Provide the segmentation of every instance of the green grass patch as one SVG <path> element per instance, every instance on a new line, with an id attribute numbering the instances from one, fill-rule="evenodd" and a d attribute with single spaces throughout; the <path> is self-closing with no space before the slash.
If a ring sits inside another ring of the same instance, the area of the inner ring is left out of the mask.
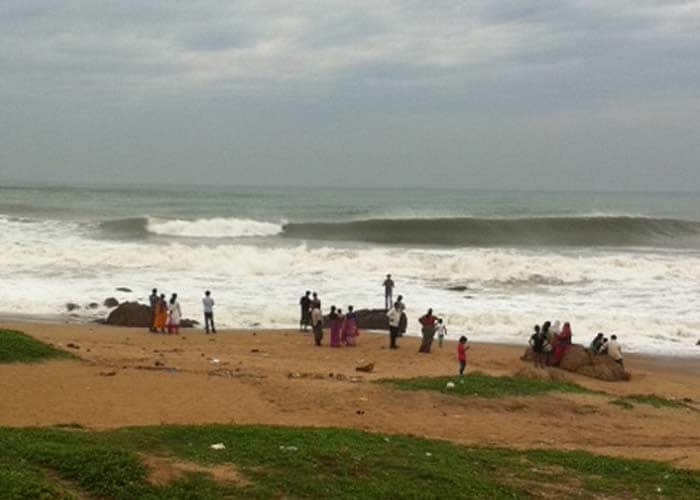
<path id="1" fill-rule="evenodd" d="M 504 376 L 496 377 L 480 373 L 471 373 L 461 377 L 422 377 L 406 379 L 383 379 L 378 382 L 388 384 L 403 390 L 427 390 L 438 391 L 443 393 L 464 396 L 474 396 L 486 398 L 498 398 L 508 396 L 533 396 L 551 392 L 580 393 L 592 393 L 595 392 L 574 383 L 568 382 Z M 447 388 L 447 383 L 454 383 L 454 388 Z"/>
<path id="2" fill-rule="evenodd" d="M 35 339 L 23 333 L 12 330 L 0 330 L 0 363 L 31 362 L 37 362 L 49 359 L 58 358 L 74 358 L 71 354 L 54 348 Z"/>
<path id="3" fill-rule="evenodd" d="M 112 499 L 318 498 L 331 499 L 378 498 L 506 498 L 556 497 L 613 498 L 695 498 L 700 488 L 700 473 L 678 469 L 659 463 L 601 457 L 582 452 L 536 451 L 462 447 L 448 442 L 400 436 L 388 436 L 351 430 L 246 426 L 207 425 L 203 426 L 166 426 L 122 429 L 108 432 L 93 432 L 81 430 L 0 428 L 0 498 L 31 498 L 96 497 Z M 142 460 L 143 455 L 160 457 L 159 461 L 198 464 L 198 470 L 174 478 L 171 482 L 152 484 Z M 207 468 L 231 463 L 245 479 L 244 483 L 228 482 L 210 475 Z M 210 444 L 225 443 L 225 450 L 212 450 Z"/>
<path id="4" fill-rule="evenodd" d="M 633 408 L 635 404 L 643 404 L 652 406 L 656 408 L 670 408 L 674 409 L 685 408 L 691 408 L 683 402 L 666 398 L 653 394 L 646 395 L 642 394 L 635 394 L 616 399 L 610 402 L 610 404 L 614 404 L 628 409 Z"/>

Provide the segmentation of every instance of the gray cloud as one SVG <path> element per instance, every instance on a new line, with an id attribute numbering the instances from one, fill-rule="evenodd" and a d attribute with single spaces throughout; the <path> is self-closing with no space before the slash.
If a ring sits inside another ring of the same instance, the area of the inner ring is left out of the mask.
<path id="1" fill-rule="evenodd" d="M 700 189 L 700 175 L 690 167 L 700 148 L 690 137 L 698 125 L 700 66 L 700 3 L 693 1 L 558 1 L 512 0 L 501 2 L 452 1 L 438 2 L 379 0 L 313 2 L 251 1 L 223 2 L 211 0 L 185 2 L 5 0 L 0 7 L 0 98 L 9 105 L 0 117 L 0 179 L 49 178 L 102 180 L 106 172 L 123 171 L 158 181 L 164 168 L 173 182 L 200 182 L 192 172 L 194 164 L 226 183 L 315 183 L 344 179 L 351 170 L 355 184 L 373 184 L 376 170 L 385 174 L 379 182 L 392 185 L 391 175 L 410 185 L 425 182 L 426 172 L 464 187 L 525 187 L 575 188 L 594 173 L 603 186 L 640 189 L 646 186 Z"/>

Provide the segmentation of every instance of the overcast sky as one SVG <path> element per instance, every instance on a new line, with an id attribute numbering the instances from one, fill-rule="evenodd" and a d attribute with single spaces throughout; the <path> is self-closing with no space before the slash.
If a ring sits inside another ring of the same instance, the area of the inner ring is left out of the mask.
<path id="1" fill-rule="evenodd" d="M 209 0 L 1 0 L 0 5 L 0 182 L 33 181 L 69 183 L 265 184 L 381 186 L 425 185 L 470 188 L 700 190 L 700 2 L 692 0 L 596 0 L 404 1 L 382 0 L 323 1 Z"/>

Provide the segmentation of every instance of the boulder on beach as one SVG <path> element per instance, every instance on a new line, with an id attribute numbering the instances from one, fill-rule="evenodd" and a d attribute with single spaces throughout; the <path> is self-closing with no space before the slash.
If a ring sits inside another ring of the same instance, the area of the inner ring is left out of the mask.
<path id="1" fill-rule="evenodd" d="M 464 285 L 458 285 L 454 286 L 451 286 L 446 288 L 447 291 L 463 292 L 468 290 L 468 287 Z"/>
<path id="2" fill-rule="evenodd" d="M 116 290 L 118 291 L 130 293 L 133 291 L 130 288 L 126 287 L 117 287 Z"/>
<path id="3" fill-rule="evenodd" d="M 80 309 L 80 305 L 70 302 L 66 304 L 66 307 L 67 311 L 73 311 L 77 309 Z"/>
<path id="4" fill-rule="evenodd" d="M 109 308 L 116 307 L 119 305 L 119 301 L 115 298 L 113 297 L 109 297 L 104 300 L 103 304 L 104 306 Z"/>
<path id="5" fill-rule="evenodd" d="M 180 325 L 181 328 L 192 328 L 200 324 L 197 320 L 187 319 L 187 318 L 181 320 Z"/>
<path id="6" fill-rule="evenodd" d="M 95 309 L 99 308 L 99 304 L 95 302 L 90 302 L 87 307 L 90 309 Z"/>
<path id="7" fill-rule="evenodd" d="M 357 325 L 359 329 L 374 330 L 388 330 L 389 326 L 386 314 L 386 310 L 382 309 L 360 309 L 355 311 L 357 318 Z M 323 326 L 328 328 L 328 317 L 327 315 L 323 317 Z"/>
<path id="8" fill-rule="evenodd" d="M 151 326 L 151 311 L 150 307 L 136 302 L 124 302 L 110 312 L 106 320 L 106 324 L 118 326 L 137 327 L 147 328 Z"/>
<path id="9" fill-rule="evenodd" d="M 566 351 L 557 368 L 571 372 L 606 381 L 626 381 L 630 379 L 630 374 L 620 365 L 607 355 L 595 355 L 589 352 L 582 345 L 574 344 Z M 529 347 L 521 358 L 524 361 L 533 361 L 532 349 Z"/>

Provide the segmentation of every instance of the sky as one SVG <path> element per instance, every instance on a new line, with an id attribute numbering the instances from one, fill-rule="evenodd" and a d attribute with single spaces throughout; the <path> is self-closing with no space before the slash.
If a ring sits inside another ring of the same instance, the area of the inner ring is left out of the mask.
<path id="1" fill-rule="evenodd" d="M 78 184 L 278 185 L 399 187 L 420 186 L 478 189 L 677 190 L 700 191 L 700 1 L 691 0 L 506 0 L 494 1 L 354 0 L 350 1 L 204 0 L 3 0 L 0 4 L 0 182 Z"/>

